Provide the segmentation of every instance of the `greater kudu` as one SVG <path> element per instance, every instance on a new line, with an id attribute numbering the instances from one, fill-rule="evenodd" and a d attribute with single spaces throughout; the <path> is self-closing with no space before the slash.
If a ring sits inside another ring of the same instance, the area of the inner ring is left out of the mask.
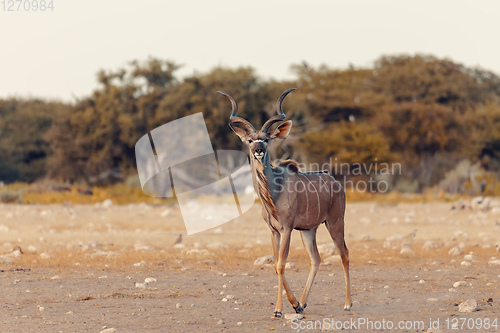
<path id="1" fill-rule="evenodd" d="M 297 313 L 302 313 L 306 307 L 309 293 L 321 261 L 316 242 L 316 232 L 319 225 L 324 223 L 339 251 L 344 269 L 346 293 L 344 310 L 349 310 L 351 306 L 348 249 L 344 240 L 345 193 L 343 187 L 331 176 L 326 171 L 316 172 L 300 172 L 297 162 L 290 160 L 284 161 L 274 168 L 271 164 L 268 149 L 269 142 L 275 139 L 285 139 L 291 130 L 292 120 L 284 121 L 285 115 L 282 109 L 282 103 L 284 99 L 293 89 L 289 89 L 282 94 L 277 102 L 277 115 L 269 119 L 258 132 L 247 120 L 237 116 L 238 109 L 237 104 L 231 96 L 224 92 L 217 91 L 229 99 L 232 105 L 232 112 L 230 118 L 230 126 L 249 149 L 252 174 L 254 186 L 263 205 L 262 214 L 272 233 L 272 242 L 274 255 L 275 269 L 279 279 L 278 298 L 274 314 L 277 318 L 282 316 L 282 287 L 284 287 L 289 301 Z M 285 265 L 289 251 L 291 233 L 294 229 L 300 231 L 303 243 L 311 259 L 311 264 L 308 279 L 302 295 L 298 303 L 284 276 Z M 278 122 L 282 122 L 275 130 L 271 132 L 272 125 Z"/>

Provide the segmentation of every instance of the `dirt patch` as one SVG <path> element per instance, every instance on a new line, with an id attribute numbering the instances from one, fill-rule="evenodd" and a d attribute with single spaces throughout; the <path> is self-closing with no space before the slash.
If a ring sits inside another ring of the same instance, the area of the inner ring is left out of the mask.
<path id="1" fill-rule="evenodd" d="M 0 264 L 0 284 L 2 291 L 0 302 L 0 321 L 4 332 L 46 331 L 64 332 L 101 331 L 104 327 L 114 328 L 119 332 L 183 332 L 246 331 L 250 332 L 327 331 L 340 322 L 347 331 L 376 331 L 425 332 L 432 324 L 444 331 L 472 331 L 499 332 L 500 327 L 490 326 L 500 319 L 499 295 L 500 269 L 488 263 L 500 255 L 494 244 L 500 239 L 499 216 L 489 212 L 461 211 L 453 214 L 448 204 L 415 204 L 385 205 L 365 203 L 349 205 L 346 217 L 346 240 L 351 252 L 351 265 L 353 308 L 348 312 L 342 311 L 345 294 L 343 272 L 339 262 L 321 266 L 312 289 L 304 319 L 299 322 L 273 318 L 278 282 L 272 267 L 252 265 L 256 257 L 271 254 L 270 237 L 257 206 L 241 218 L 205 233 L 183 238 L 182 245 L 174 248 L 173 243 L 184 230 L 180 214 L 175 207 L 141 205 L 115 206 L 105 209 L 89 206 L 34 206 L 4 205 L 0 207 L 0 253 L 9 255 L 15 245 L 21 246 L 24 254 L 11 256 L 12 264 Z M 298 235 L 294 233 L 289 260 L 295 263 L 295 269 L 287 269 L 286 274 L 293 291 L 299 297 L 307 279 L 309 262 Z M 468 299 L 476 299 L 479 311 L 460 314 L 457 305 Z M 333 244 L 323 227 L 318 233 L 318 244 Z M 285 297 L 283 313 L 294 313 Z M 452 255 L 448 251 L 457 246 L 460 254 Z M 145 279 L 150 277 L 157 280 L 144 285 Z M 400 254 L 403 247 L 412 250 L 406 254 Z M 465 281 L 454 289 L 454 282 Z M 452 324 L 458 324 L 458 330 L 452 330 Z M 484 328 L 489 319 L 490 328 Z"/>

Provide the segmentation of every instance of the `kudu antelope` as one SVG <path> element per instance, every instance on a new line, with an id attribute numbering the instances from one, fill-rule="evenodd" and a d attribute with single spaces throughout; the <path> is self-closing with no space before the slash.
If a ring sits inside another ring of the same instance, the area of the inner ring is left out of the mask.
<path id="1" fill-rule="evenodd" d="M 284 99 L 293 89 L 289 89 L 282 94 L 277 102 L 277 114 L 265 122 L 259 132 L 246 120 L 237 116 L 238 109 L 237 104 L 231 96 L 224 92 L 217 91 L 231 101 L 232 111 L 230 118 L 230 126 L 249 149 L 252 175 L 255 189 L 263 205 L 262 214 L 272 233 L 272 241 L 274 256 L 275 269 L 279 279 L 278 297 L 274 314 L 276 318 L 282 316 L 282 288 L 284 287 L 289 301 L 297 313 L 302 313 L 306 307 L 309 293 L 321 261 L 316 242 L 316 232 L 320 224 L 325 224 L 334 242 L 339 250 L 344 270 L 346 293 L 344 310 L 349 310 L 351 306 L 348 249 L 344 240 L 345 191 L 340 184 L 326 172 L 300 172 L 297 162 L 290 160 L 283 161 L 276 168 L 271 165 L 268 149 L 268 144 L 274 139 L 285 139 L 290 133 L 292 121 L 285 121 L 285 115 L 282 109 L 282 103 Z M 311 264 L 308 279 L 301 297 L 298 302 L 284 276 L 286 262 L 289 251 L 291 233 L 293 229 L 301 231 L 302 240 L 311 260 Z M 281 122 L 275 129 L 271 130 L 272 125 Z"/>

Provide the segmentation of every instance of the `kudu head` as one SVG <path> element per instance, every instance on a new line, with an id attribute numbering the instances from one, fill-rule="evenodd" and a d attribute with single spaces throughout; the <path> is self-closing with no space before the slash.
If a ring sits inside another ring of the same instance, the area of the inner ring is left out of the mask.
<path id="1" fill-rule="evenodd" d="M 266 158 L 270 158 L 268 155 L 268 146 L 269 142 L 275 139 L 284 139 L 289 135 L 292 125 L 292 120 L 284 121 L 285 115 L 282 109 L 282 102 L 287 95 L 296 88 L 292 88 L 282 93 L 277 102 L 277 115 L 272 117 L 264 123 L 260 131 L 258 131 L 246 120 L 237 116 L 238 108 L 237 104 L 229 94 L 221 91 L 216 91 L 224 96 L 232 103 L 232 112 L 230 118 L 230 127 L 239 137 L 242 141 L 249 149 L 251 158 L 253 158 L 261 163 Z M 275 130 L 271 132 L 272 125 L 278 122 L 282 122 Z"/>

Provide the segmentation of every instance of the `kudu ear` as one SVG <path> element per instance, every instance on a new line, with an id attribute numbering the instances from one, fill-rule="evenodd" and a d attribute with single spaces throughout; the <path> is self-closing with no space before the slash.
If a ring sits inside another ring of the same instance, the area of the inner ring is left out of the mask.
<path id="1" fill-rule="evenodd" d="M 235 126 L 231 124 L 229 124 L 229 125 L 235 134 L 243 141 L 244 137 L 249 133 L 246 130 L 239 127 Z"/>
<path id="2" fill-rule="evenodd" d="M 281 124 L 276 128 L 271 136 L 271 139 L 275 139 L 277 138 L 282 139 L 286 139 L 290 132 L 292 126 L 292 122 L 293 121 L 290 120 L 286 121 Z"/>

